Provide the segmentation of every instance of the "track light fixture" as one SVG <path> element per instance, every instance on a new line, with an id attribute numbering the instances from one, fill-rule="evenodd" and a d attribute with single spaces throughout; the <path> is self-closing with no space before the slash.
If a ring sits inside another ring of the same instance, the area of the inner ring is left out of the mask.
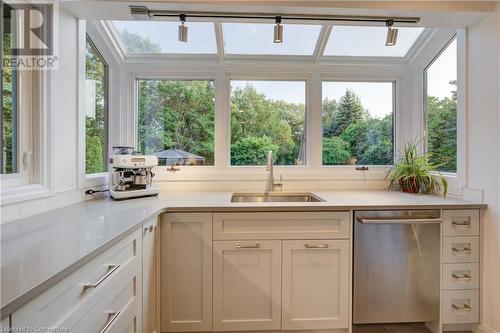
<path id="1" fill-rule="evenodd" d="M 277 16 L 275 17 L 274 36 L 274 43 L 282 43 L 283 41 L 283 27 L 281 24 L 282 17 L 281 16 Z"/>
<path id="2" fill-rule="evenodd" d="M 180 14 L 179 17 L 181 23 L 182 24 L 178 26 L 178 41 L 183 42 L 187 42 L 188 40 L 188 28 L 185 24 L 186 19 L 186 15 L 184 14 Z"/>
<path id="3" fill-rule="evenodd" d="M 394 23 L 394 19 L 390 19 L 386 21 L 386 25 L 388 29 L 387 34 L 385 46 L 392 46 L 396 45 L 397 41 L 398 33 L 398 29 L 393 27 Z"/>

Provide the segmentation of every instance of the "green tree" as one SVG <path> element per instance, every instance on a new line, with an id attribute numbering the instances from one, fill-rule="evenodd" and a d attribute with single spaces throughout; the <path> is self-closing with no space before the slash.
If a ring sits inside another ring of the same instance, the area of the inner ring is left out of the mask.
<path id="1" fill-rule="evenodd" d="M 2 118 L 2 142 L 1 146 L 2 150 L 0 153 L 3 154 L 3 164 L 1 167 L 0 173 L 7 173 L 5 174 L 16 172 L 14 162 L 16 158 L 14 155 L 15 147 L 15 139 L 13 135 L 14 118 L 13 112 L 15 112 L 13 102 L 15 98 L 12 91 L 12 86 L 16 73 L 9 64 L 9 62 L 4 62 L 2 65 L 2 73 L 1 77 L 2 81 Z M 2 50 L 4 58 L 10 58 L 12 55 L 11 44 L 12 38 L 12 34 L 8 32 L 4 32 L 2 38 Z"/>
<path id="2" fill-rule="evenodd" d="M 338 110 L 335 118 L 333 131 L 332 132 L 333 136 L 339 136 L 349 125 L 358 123 L 366 118 L 367 112 L 365 111 L 359 98 L 353 91 L 347 90 L 345 94 L 341 98 L 338 105 Z"/>
<path id="3" fill-rule="evenodd" d="M 323 138 L 323 155 L 322 159 L 323 161 L 323 165 L 341 165 L 346 163 L 352 156 L 350 150 L 349 144 L 340 138 L 338 137 L 332 137 L 328 138 Z"/>
<path id="4" fill-rule="evenodd" d="M 331 100 L 325 97 L 322 104 L 322 117 L 323 131 L 323 135 L 332 136 L 334 129 L 334 125 L 337 114 L 338 108 L 338 104 L 336 100 Z"/>
<path id="5" fill-rule="evenodd" d="M 279 147 L 273 143 L 272 139 L 266 136 L 261 137 L 246 137 L 239 140 L 235 143 L 231 145 L 231 165 L 264 165 L 266 162 L 266 156 L 269 151 L 279 152 Z"/>

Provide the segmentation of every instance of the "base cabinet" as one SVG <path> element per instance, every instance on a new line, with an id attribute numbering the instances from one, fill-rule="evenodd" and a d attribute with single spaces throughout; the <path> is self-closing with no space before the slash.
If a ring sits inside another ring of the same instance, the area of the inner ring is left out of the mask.
<path id="1" fill-rule="evenodd" d="M 213 326 L 214 331 L 272 330 L 281 329 L 281 242 L 274 240 L 257 240 L 255 241 L 214 241 L 214 260 L 213 315 L 214 319 Z"/>
<path id="2" fill-rule="evenodd" d="M 143 320 L 142 333 L 155 333 L 159 332 L 159 319 L 160 315 L 159 310 L 159 292 L 160 288 L 159 281 L 160 275 L 159 269 L 160 265 L 159 258 L 159 238 L 158 220 L 156 218 L 143 224 L 142 233 L 143 239 L 142 243 L 143 249 L 142 265 L 143 283 L 142 285 L 143 291 L 142 314 Z"/>
<path id="3" fill-rule="evenodd" d="M 282 329 L 286 330 L 311 329 L 331 329 L 348 327 L 349 282 L 349 240 L 285 240 L 283 244 Z"/>
<path id="4" fill-rule="evenodd" d="M 161 270 L 161 331 L 165 332 L 212 331 L 212 213 L 167 213 L 162 216 L 161 235 L 162 235 L 161 248 L 162 265 Z"/>

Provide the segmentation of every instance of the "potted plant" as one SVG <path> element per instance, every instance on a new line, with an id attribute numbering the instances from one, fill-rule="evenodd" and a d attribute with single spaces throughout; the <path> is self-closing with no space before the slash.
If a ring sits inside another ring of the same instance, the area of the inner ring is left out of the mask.
<path id="1" fill-rule="evenodd" d="M 394 165 L 388 173 L 386 178 L 390 180 L 389 188 L 393 189 L 397 188 L 407 193 L 422 193 L 427 194 L 440 192 L 446 197 L 448 186 L 447 180 L 437 171 L 438 165 L 433 164 L 429 161 L 431 154 L 418 154 L 417 146 L 419 142 L 415 140 L 406 143 L 402 156 L 396 161 Z"/>

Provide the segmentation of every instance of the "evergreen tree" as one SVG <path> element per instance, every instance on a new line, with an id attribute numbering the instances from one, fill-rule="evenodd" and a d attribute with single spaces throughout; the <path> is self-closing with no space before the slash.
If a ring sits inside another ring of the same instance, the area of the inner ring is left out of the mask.
<path id="1" fill-rule="evenodd" d="M 358 96 L 351 90 L 347 90 L 345 94 L 341 98 L 338 106 L 338 110 L 334 124 L 333 135 L 338 137 L 349 125 L 358 123 L 366 118 L 366 113 L 364 109 Z"/>

